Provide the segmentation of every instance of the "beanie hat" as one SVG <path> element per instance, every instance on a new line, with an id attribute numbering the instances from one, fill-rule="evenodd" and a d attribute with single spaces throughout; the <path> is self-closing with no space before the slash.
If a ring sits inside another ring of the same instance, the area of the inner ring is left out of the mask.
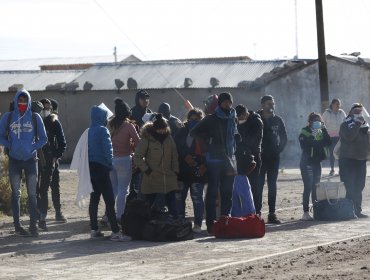
<path id="1" fill-rule="evenodd" d="M 158 113 L 161 113 L 165 118 L 169 119 L 171 114 L 170 105 L 167 103 L 164 103 L 160 104 L 160 105 L 158 109 Z"/>
<path id="2" fill-rule="evenodd" d="M 269 95 L 266 95 L 262 97 L 261 100 L 261 104 L 265 103 L 266 101 L 270 100 L 274 101 L 274 100 L 273 96 Z"/>
<path id="3" fill-rule="evenodd" d="M 48 104 L 52 105 L 51 101 L 49 99 L 45 98 L 43 99 L 40 100 L 40 101 L 43 105 Z"/>
<path id="4" fill-rule="evenodd" d="M 218 105 L 221 105 L 224 101 L 229 100 L 232 104 L 233 102 L 233 98 L 231 94 L 227 92 L 225 92 L 218 95 Z"/>
<path id="5" fill-rule="evenodd" d="M 130 108 L 128 104 L 121 99 L 121 98 L 118 97 L 114 99 L 115 105 L 115 116 L 117 116 L 125 118 L 129 118 L 131 113 L 130 112 Z"/>
<path id="6" fill-rule="evenodd" d="M 166 119 L 163 118 L 162 114 L 158 113 L 153 117 L 153 128 L 156 130 L 160 129 L 164 129 L 168 127 L 168 125 Z"/>
<path id="7" fill-rule="evenodd" d="M 240 104 L 236 106 L 235 109 L 237 116 L 241 116 L 240 115 L 247 112 L 247 109 L 244 105 Z"/>
<path id="8" fill-rule="evenodd" d="M 31 104 L 31 111 L 37 113 L 41 113 L 41 112 L 44 108 L 43 104 L 41 102 L 37 101 L 32 101 Z"/>
<path id="9" fill-rule="evenodd" d="M 353 103 L 351 107 L 350 112 L 354 109 L 357 108 L 363 108 L 363 105 L 360 103 Z"/>
<path id="10" fill-rule="evenodd" d="M 53 109 L 54 112 L 58 112 L 58 102 L 54 99 L 50 99 L 52 98 L 49 99 L 52 105 Z"/>

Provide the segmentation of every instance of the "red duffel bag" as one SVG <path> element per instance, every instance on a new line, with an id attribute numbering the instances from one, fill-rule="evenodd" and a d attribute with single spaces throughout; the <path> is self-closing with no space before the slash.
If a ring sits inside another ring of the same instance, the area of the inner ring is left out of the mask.
<path id="1" fill-rule="evenodd" d="M 244 217 L 240 217 L 220 216 L 219 220 L 215 221 L 213 225 L 212 230 L 213 235 L 217 238 L 262 238 L 265 234 L 265 224 L 263 219 L 254 214 Z"/>

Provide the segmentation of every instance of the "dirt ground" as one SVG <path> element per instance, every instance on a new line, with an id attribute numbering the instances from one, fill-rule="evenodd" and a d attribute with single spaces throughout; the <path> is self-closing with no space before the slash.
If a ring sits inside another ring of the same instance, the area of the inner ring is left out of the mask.
<path id="1" fill-rule="evenodd" d="M 0 279 L 163 279 L 340 279 L 370 279 L 370 219 L 361 219 L 349 221 L 328 223 L 320 222 L 304 222 L 299 220 L 302 214 L 301 198 L 303 186 L 298 169 L 286 168 L 279 175 L 277 205 L 277 215 L 284 222 L 280 225 L 266 225 L 266 236 L 260 239 L 228 240 L 218 239 L 208 236 L 203 226 L 203 232 L 190 241 L 173 243 L 156 243 L 143 241 L 111 242 L 107 238 L 100 240 L 89 240 L 89 226 L 87 209 L 79 209 L 75 203 L 77 176 L 75 172 L 65 169 L 61 172 L 62 204 L 63 212 L 68 218 L 68 224 L 58 224 L 54 222 L 54 212 L 51 206 L 48 217 L 49 232 L 41 232 L 39 238 L 24 238 L 14 235 L 11 217 L 1 217 L 0 228 Z M 363 204 L 364 212 L 370 214 L 370 181 L 368 177 L 366 188 L 363 193 Z M 188 203 L 187 213 L 192 215 L 191 203 Z M 22 217 L 24 226 L 28 224 L 28 217 Z M 264 200 L 267 201 L 267 191 L 264 191 Z M 100 208 L 100 215 L 104 210 L 103 203 Z M 110 235 L 109 229 L 105 228 L 105 234 Z M 327 174 L 329 170 L 324 168 L 323 174 Z M 267 210 L 266 201 L 262 210 Z"/>

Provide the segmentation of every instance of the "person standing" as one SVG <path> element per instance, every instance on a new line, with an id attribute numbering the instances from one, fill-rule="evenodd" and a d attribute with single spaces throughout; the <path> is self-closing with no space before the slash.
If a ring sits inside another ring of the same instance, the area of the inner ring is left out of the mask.
<path id="1" fill-rule="evenodd" d="M 237 128 L 237 122 L 235 110 L 232 107 L 233 101 L 232 94 L 225 92 L 218 95 L 218 105 L 214 113 L 205 117 L 192 129 L 190 135 L 195 138 L 199 138 L 208 144 L 208 152 L 206 156 L 207 164 L 207 168 L 208 186 L 206 196 L 206 222 L 208 234 L 212 234 L 212 228 L 216 215 L 216 202 L 218 191 L 220 191 L 221 203 L 221 215 L 229 215 L 232 204 L 231 200 L 234 181 L 236 173 L 235 148 L 238 133 Z"/>
<path id="2" fill-rule="evenodd" d="M 105 235 L 99 230 L 97 217 L 100 198 L 102 195 L 105 203 L 107 215 L 112 231 L 110 239 L 113 241 L 125 241 L 130 239 L 121 233 L 117 222 L 115 209 L 114 207 L 115 203 L 112 186 L 109 174 L 112 169 L 112 164 L 113 152 L 111 138 L 108 130 L 106 126 L 108 113 L 107 111 L 95 105 L 91 110 L 91 124 L 88 133 L 88 155 L 90 174 L 93 191 L 90 195 L 89 211 L 91 232 L 90 234 L 91 238 L 97 238 L 102 237 Z"/>
<path id="3" fill-rule="evenodd" d="M 300 163 L 300 170 L 304 186 L 303 199 L 303 212 L 302 220 L 308 221 L 313 219 L 312 218 L 309 213 L 309 199 L 311 194 L 312 204 L 316 199 L 316 185 L 320 182 L 321 176 L 321 161 L 327 158 L 329 151 L 329 147 L 331 143 L 330 137 L 324 125 L 324 123 L 320 115 L 313 112 L 308 116 L 308 126 L 302 128 L 299 136 L 299 140 L 302 152 Z"/>
<path id="4" fill-rule="evenodd" d="M 176 117 L 171 114 L 171 109 L 169 104 L 167 103 L 161 103 L 158 109 L 158 113 L 161 113 L 168 121 L 169 126 L 171 131 L 171 135 L 174 137 L 179 129 L 179 128 L 183 127 L 183 125 L 181 121 Z"/>
<path id="5" fill-rule="evenodd" d="M 193 204 L 194 216 L 194 224 L 193 231 L 196 233 L 200 233 L 202 224 L 204 209 L 204 203 L 203 196 L 204 186 L 207 181 L 206 173 L 207 169 L 205 159 L 205 147 L 204 142 L 193 138 L 190 134 L 190 130 L 203 119 L 203 110 L 196 108 L 189 110 L 183 129 L 181 127 L 175 137 L 175 141 L 177 148 L 179 157 L 180 171 L 178 178 L 179 191 L 177 194 L 177 203 L 179 215 L 185 218 L 185 203 L 189 190 Z"/>
<path id="6" fill-rule="evenodd" d="M 14 101 L 14 106 L 13 111 L 5 113 L 0 121 L 0 145 L 4 146 L 8 151 L 9 159 L 9 176 L 12 192 L 12 208 L 13 220 L 15 228 L 15 232 L 20 235 L 25 236 L 31 235 L 37 238 L 38 232 L 36 225 L 37 223 L 37 199 L 36 195 L 38 166 L 37 150 L 43 147 L 47 142 L 47 138 L 45 128 L 41 117 L 36 113 L 32 113 L 31 108 L 31 97 L 27 90 L 22 89 L 15 94 Z M 23 228 L 20 221 L 20 199 L 21 193 L 22 171 L 24 171 L 28 196 L 28 209 L 30 216 L 30 222 L 29 231 Z"/>
<path id="7" fill-rule="evenodd" d="M 134 154 L 134 164 L 144 173 L 141 188 L 141 192 L 144 198 L 151 206 L 160 210 L 167 206 L 169 214 L 174 218 L 178 218 L 178 214 L 176 205 L 177 177 L 179 173 L 179 168 L 178 155 L 175 143 L 171 135 L 167 120 L 160 114 L 155 114 L 152 122 L 148 122 L 142 129 L 141 138 Z"/>
<path id="8" fill-rule="evenodd" d="M 235 108 L 238 120 L 238 131 L 241 137 L 241 141 L 238 145 L 236 155 L 239 173 L 247 176 L 250 183 L 256 209 L 259 209 L 259 213 L 262 207 L 261 202 L 259 187 L 259 177 L 261 165 L 261 148 L 263 133 L 263 123 L 259 114 L 249 110 L 243 105 L 239 105 Z"/>
<path id="9" fill-rule="evenodd" d="M 329 174 L 329 176 L 334 176 L 335 174 L 334 165 L 335 167 L 335 159 L 333 153 L 334 148 L 337 143 L 338 143 L 339 139 L 339 132 L 340 126 L 345 119 L 346 117 L 346 113 L 340 108 L 341 106 L 341 101 L 336 98 L 332 100 L 329 108 L 325 110 L 322 117 L 329 134 L 331 138 L 330 155 L 330 164 L 331 170 Z"/>
<path id="10" fill-rule="evenodd" d="M 44 157 L 44 161 L 41 165 L 39 187 L 39 192 L 38 207 L 40 215 L 38 227 L 41 229 L 47 231 L 46 219 L 48 208 L 48 193 L 49 185 L 51 188 L 52 199 L 55 212 L 55 218 L 62 216 L 60 198 L 60 190 L 59 185 L 51 184 L 52 180 L 52 175 L 54 171 L 56 162 L 61 158 L 66 148 L 66 142 L 63 130 L 57 115 L 52 113 L 52 105 L 50 99 L 42 99 L 41 102 L 44 108 L 40 113 L 43 119 L 48 139 L 47 144 L 41 149 Z"/>
<path id="11" fill-rule="evenodd" d="M 261 98 L 261 110 L 258 112 L 262 118 L 263 124 L 262 152 L 261 157 L 262 162 L 259 179 L 260 199 L 262 199 L 263 192 L 266 176 L 267 174 L 268 194 L 268 203 L 269 207 L 268 222 L 278 224 L 282 222 L 277 217 L 275 213 L 277 189 L 277 182 L 280 160 L 280 154 L 284 149 L 287 143 L 287 134 L 284 122 L 282 118 L 274 113 L 275 107 L 274 98 L 270 95 L 266 95 Z M 257 214 L 261 214 L 261 209 L 256 209 Z M 262 206 L 262 201 L 257 204 Z"/>
<path id="12" fill-rule="evenodd" d="M 120 98 L 115 98 L 115 114 L 113 119 L 109 123 L 109 128 L 111 132 L 111 136 L 113 149 L 113 168 L 110 173 L 110 176 L 112 184 L 116 208 L 117 220 L 119 220 L 124 212 L 126 200 L 132 175 L 132 154 L 139 141 L 139 137 L 135 127 L 130 120 L 130 109 L 127 103 L 126 103 Z"/>
<path id="13" fill-rule="evenodd" d="M 369 151 L 369 133 L 368 135 L 369 126 L 364 118 L 365 110 L 362 104 L 358 103 L 354 103 L 347 117 L 340 127 L 339 133 L 341 144 L 339 151 L 339 164 L 340 178 L 344 183 L 346 190 L 346 197 L 353 201 L 355 213 L 358 218 L 366 218 L 369 216 L 362 213 L 362 192 L 365 186 L 366 176 L 366 161 Z"/>
<path id="14" fill-rule="evenodd" d="M 150 99 L 150 96 L 148 92 L 144 90 L 141 90 L 136 93 L 135 102 L 135 106 L 131 108 L 131 117 L 136 123 L 140 128 L 144 125 L 144 123 L 142 119 L 145 114 L 148 113 L 152 113 L 152 112 L 148 107 L 150 102 L 149 97 Z"/>

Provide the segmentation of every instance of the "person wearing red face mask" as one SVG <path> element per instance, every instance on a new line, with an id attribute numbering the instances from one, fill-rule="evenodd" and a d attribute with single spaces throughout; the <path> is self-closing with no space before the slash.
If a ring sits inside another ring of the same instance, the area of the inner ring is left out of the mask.
<path id="1" fill-rule="evenodd" d="M 38 234 L 36 225 L 37 217 L 37 205 L 36 192 L 38 168 L 37 159 L 37 150 L 46 144 L 47 138 L 44 125 L 41 117 L 37 114 L 32 113 L 31 108 L 31 95 L 24 89 L 17 92 L 14 99 L 14 106 L 13 111 L 4 114 L 0 121 L 0 144 L 8 149 L 9 163 L 9 176 L 12 192 L 12 209 L 15 232 L 20 235 L 25 236 L 31 235 L 37 238 Z M 30 224 L 29 231 L 23 228 L 20 222 L 20 198 L 21 192 L 22 170 L 25 173 L 30 217 Z"/>

